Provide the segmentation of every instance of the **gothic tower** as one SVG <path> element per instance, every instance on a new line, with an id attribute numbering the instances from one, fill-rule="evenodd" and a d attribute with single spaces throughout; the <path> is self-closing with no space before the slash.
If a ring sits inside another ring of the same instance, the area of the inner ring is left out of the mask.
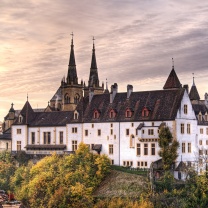
<path id="1" fill-rule="evenodd" d="M 91 65 L 89 78 L 88 83 L 88 87 L 87 85 L 86 87 L 84 83 L 84 97 L 88 96 L 89 94 L 89 88 L 93 88 L 94 90 L 94 94 L 102 94 L 104 91 L 104 84 L 101 85 L 103 86 L 99 86 L 99 82 L 98 71 L 96 59 L 95 48 L 94 40 L 95 40 L 93 36 L 93 45 L 92 54 Z"/>

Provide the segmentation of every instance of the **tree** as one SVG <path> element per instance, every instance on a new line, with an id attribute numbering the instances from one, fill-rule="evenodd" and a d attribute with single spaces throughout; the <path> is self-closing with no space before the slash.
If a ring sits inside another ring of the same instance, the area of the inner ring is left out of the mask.
<path id="1" fill-rule="evenodd" d="M 179 142 L 175 140 L 173 140 L 173 137 L 168 127 L 164 126 L 166 127 L 162 127 L 159 134 L 159 147 L 161 148 L 159 152 L 159 156 L 163 157 L 162 158 L 163 163 L 164 167 L 164 170 L 170 170 L 172 165 L 175 161 L 177 159 L 178 155 L 177 151 L 179 147 Z"/>

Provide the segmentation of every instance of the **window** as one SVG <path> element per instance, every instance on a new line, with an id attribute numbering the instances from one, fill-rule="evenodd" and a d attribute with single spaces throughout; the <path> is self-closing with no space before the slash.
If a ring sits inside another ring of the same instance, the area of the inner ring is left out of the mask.
<path id="1" fill-rule="evenodd" d="M 94 128 L 94 124 L 92 124 L 92 128 Z"/>
<path id="2" fill-rule="evenodd" d="M 109 144 L 109 154 L 113 154 L 113 144 Z"/>
<path id="3" fill-rule="evenodd" d="M 35 144 L 35 132 L 31 132 L 31 144 Z"/>
<path id="4" fill-rule="evenodd" d="M 138 161 L 137 164 L 138 167 L 140 167 L 140 161 Z"/>
<path id="5" fill-rule="evenodd" d="M 142 111 L 142 117 L 148 117 L 149 115 L 149 111 L 145 106 Z"/>
<path id="6" fill-rule="evenodd" d="M 22 123 L 23 119 L 24 118 L 20 115 L 18 119 L 18 122 L 21 123 Z"/>
<path id="7" fill-rule="evenodd" d="M 114 160 L 111 160 L 111 165 L 114 165 Z"/>
<path id="8" fill-rule="evenodd" d="M 188 153 L 191 153 L 191 143 L 188 143 Z"/>
<path id="9" fill-rule="evenodd" d="M 208 136 L 208 128 L 206 128 L 206 133 Z"/>
<path id="10" fill-rule="evenodd" d="M 6 146 L 6 150 L 8 150 L 9 145 L 7 141 Z"/>
<path id="11" fill-rule="evenodd" d="M 21 129 L 17 129 L 17 134 L 21 134 Z"/>
<path id="12" fill-rule="evenodd" d="M 128 118 L 130 118 L 132 115 L 132 111 L 129 109 L 127 109 L 125 113 L 125 117 Z"/>
<path id="13" fill-rule="evenodd" d="M 116 139 L 116 135 L 114 135 L 114 139 Z"/>
<path id="14" fill-rule="evenodd" d="M 135 134 L 138 135 L 138 132 L 136 128 L 135 130 Z"/>
<path id="15" fill-rule="evenodd" d="M 151 155 L 155 155 L 155 143 L 152 143 L 151 146 Z"/>
<path id="16" fill-rule="evenodd" d="M 127 166 L 128 167 L 133 166 L 133 161 L 123 161 L 123 166 Z"/>
<path id="17" fill-rule="evenodd" d="M 182 153 L 185 153 L 185 143 L 182 143 Z"/>
<path id="18" fill-rule="evenodd" d="M 126 129 L 126 136 L 129 136 L 129 129 Z"/>
<path id="19" fill-rule="evenodd" d="M 184 134 L 184 124 L 181 124 L 181 134 Z"/>
<path id="20" fill-rule="evenodd" d="M 110 134 L 113 135 L 113 129 L 110 129 Z"/>
<path id="21" fill-rule="evenodd" d="M 134 127 L 134 123 L 131 123 L 131 126 Z"/>
<path id="22" fill-rule="evenodd" d="M 50 144 L 51 142 L 51 132 L 43 132 L 44 136 L 44 144 Z"/>
<path id="23" fill-rule="evenodd" d="M 154 126 L 154 122 L 152 122 L 152 126 Z"/>
<path id="24" fill-rule="evenodd" d="M 200 128 L 200 134 L 203 134 L 203 128 Z"/>
<path id="25" fill-rule="evenodd" d="M 205 121 L 208 121 L 208 116 L 206 112 L 205 117 Z"/>
<path id="26" fill-rule="evenodd" d="M 111 129 L 113 127 L 113 123 L 111 123 L 110 125 Z"/>
<path id="27" fill-rule="evenodd" d="M 85 136 L 88 136 L 88 130 L 86 128 L 85 132 Z"/>
<path id="28" fill-rule="evenodd" d="M 208 145 L 208 140 L 206 140 L 206 145 Z"/>
<path id="29" fill-rule="evenodd" d="M 76 111 L 74 114 L 74 119 L 77 120 L 78 118 L 78 113 Z"/>
<path id="30" fill-rule="evenodd" d="M 198 116 L 199 121 L 202 121 L 202 115 L 200 113 Z"/>
<path id="31" fill-rule="evenodd" d="M 136 151 L 137 156 L 140 156 L 141 154 L 141 144 L 139 143 L 137 143 L 137 153 Z"/>
<path id="32" fill-rule="evenodd" d="M 63 144 L 63 131 L 60 131 L 59 134 L 59 143 L 62 144 Z"/>
<path id="33" fill-rule="evenodd" d="M 77 133 L 77 127 L 72 127 L 72 133 Z"/>
<path id="34" fill-rule="evenodd" d="M 98 129 L 98 136 L 101 136 L 101 129 Z"/>
<path id="35" fill-rule="evenodd" d="M 77 149 L 77 140 L 72 140 L 72 151 L 76 151 Z"/>
<path id="36" fill-rule="evenodd" d="M 191 132 L 190 128 L 190 124 L 187 124 L 187 134 L 190 134 Z"/>
<path id="37" fill-rule="evenodd" d="M 154 129 L 148 129 L 148 135 L 154 135 Z"/>
<path id="38" fill-rule="evenodd" d="M 199 145 L 202 145 L 202 140 L 199 140 Z"/>
<path id="39" fill-rule="evenodd" d="M 134 148 L 135 146 L 135 140 L 134 135 L 131 135 L 130 140 L 130 148 Z"/>
<path id="40" fill-rule="evenodd" d="M 100 116 L 100 112 L 99 114 L 98 110 L 95 110 L 93 114 L 93 118 L 96 119 L 98 119 Z"/>
<path id="41" fill-rule="evenodd" d="M 115 118 L 116 117 L 116 113 L 115 110 L 111 109 L 113 110 L 110 110 L 109 115 L 110 118 Z"/>
<path id="42" fill-rule="evenodd" d="M 188 109 L 187 105 L 184 105 L 184 114 L 187 114 L 188 113 Z"/>
<path id="43" fill-rule="evenodd" d="M 143 128 L 142 132 L 144 135 L 145 132 Z"/>
<path id="44" fill-rule="evenodd" d="M 80 96 L 79 94 L 76 94 L 74 98 L 74 103 L 77 104 L 78 104 Z"/>
<path id="45" fill-rule="evenodd" d="M 203 150 L 199 150 L 199 155 L 203 155 Z"/>
<path id="46" fill-rule="evenodd" d="M 21 151 L 21 141 L 17 141 L 17 151 Z"/>
<path id="47" fill-rule="evenodd" d="M 141 162 L 141 166 L 145 166 L 143 164 L 145 163 Z"/>
<path id="48" fill-rule="evenodd" d="M 148 143 L 144 143 L 144 155 L 148 155 Z"/>
<path id="49" fill-rule="evenodd" d="M 65 94 L 64 99 L 65 104 L 69 104 L 70 102 L 70 98 L 68 94 Z"/>
<path id="50" fill-rule="evenodd" d="M 147 162 L 146 163 L 145 161 L 144 166 L 147 167 Z"/>
<path id="51" fill-rule="evenodd" d="M 126 162 L 124 160 L 123 162 L 123 166 L 126 166 Z"/>

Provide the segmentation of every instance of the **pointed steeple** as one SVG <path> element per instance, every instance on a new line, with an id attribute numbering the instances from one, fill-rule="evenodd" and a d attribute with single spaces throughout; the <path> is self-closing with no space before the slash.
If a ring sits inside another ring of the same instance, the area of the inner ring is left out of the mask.
<path id="1" fill-rule="evenodd" d="M 167 80 L 166 81 L 165 85 L 164 85 L 163 89 L 172 89 L 181 88 L 181 84 L 174 69 L 174 62 L 172 57 L 172 63 L 173 63 L 171 72 L 170 73 Z"/>
<path id="2" fill-rule="evenodd" d="M 72 35 L 71 44 L 71 48 L 69 61 L 68 70 L 67 80 L 67 84 L 78 84 L 78 80 L 76 68 L 75 58 L 74 51 L 73 37 L 73 33 L 70 35 Z"/>
<path id="3" fill-rule="evenodd" d="M 200 97 L 197 89 L 195 84 L 194 77 L 194 72 L 193 75 L 193 85 L 192 86 L 189 94 L 190 100 L 200 100 Z"/>
<path id="4" fill-rule="evenodd" d="M 21 123 L 25 124 L 29 124 L 30 122 L 33 118 L 34 112 L 28 100 L 27 100 L 20 113 L 20 115 L 24 116 L 23 117 L 23 122 Z"/>
<path id="5" fill-rule="evenodd" d="M 96 59 L 95 51 L 94 36 L 93 39 L 93 43 L 92 56 L 91 65 L 89 78 L 88 85 L 90 87 L 99 87 L 99 82 L 98 73 Z"/>
<path id="6" fill-rule="evenodd" d="M 104 90 L 104 94 L 109 94 L 108 86 L 107 77 L 106 80 L 106 89 Z"/>

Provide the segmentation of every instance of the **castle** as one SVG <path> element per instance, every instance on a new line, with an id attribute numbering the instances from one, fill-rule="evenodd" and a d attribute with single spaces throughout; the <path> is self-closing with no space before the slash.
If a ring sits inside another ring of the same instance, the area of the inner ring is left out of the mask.
<path id="1" fill-rule="evenodd" d="M 72 153 L 76 150 L 80 142 L 88 144 L 90 149 L 100 154 L 105 154 L 109 156 L 112 164 L 123 166 L 128 166 L 144 168 L 149 168 L 152 163 L 160 159 L 158 153 L 159 149 L 158 142 L 158 135 L 162 126 L 168 126 L 173 136 L 180 144 L 178 151 L 179 156 L 175 165 L 175 178 L 185 178 L 185 174 L 181 176 L 181 169 L 184 165 L 195 168 L 199 173 L 204 171 L 206 167 L 206 162 L 203 158 L 207 158 L 208 152 L 208 94 L 205 92 L 205 99 L 201 101 L 194 81 L 189 93 L 188 85 L 182 86 L 173 66 L 171 71 L 164 85 L 163 89 L 159 90 L 134 92 L 132 84 L 127 86 L 127 91 L 122 93 L 118 92 L 118 87 L 117 82 L 113 84 L 109 92 L 108 88 L 104 89 L 104 84 L 100 85 L 96 60 L 95 49 L 95 45 L 93 41 L 92 58 L 89 79 L 87 84 L 78 81 L 74 51 L 73 37 L 72 36 L 70 54 L 67 77 L 62 80 L 59 88 L 44 110 L 33 109 L 27 100 L 21 111 L 15 112 L 12 106 L 8 114 L 5 118 L 4 126 L 8 127 L 0 137 L 0 141 L 7 136 L 11 149 L 12 153 L 23 150 L 28 154 L 35 155 L 46 155 L 56 152 L 57 154 Z"/>

